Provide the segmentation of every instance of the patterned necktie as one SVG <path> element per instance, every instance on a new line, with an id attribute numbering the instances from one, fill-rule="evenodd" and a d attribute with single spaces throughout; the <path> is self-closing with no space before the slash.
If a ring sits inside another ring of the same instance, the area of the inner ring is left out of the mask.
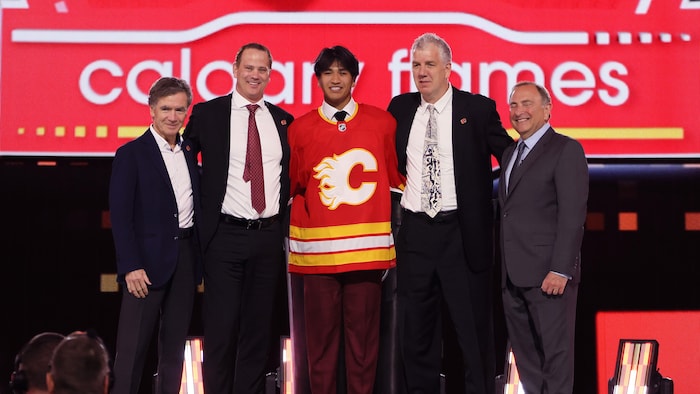
<path id="1" fill-rule="evenodd" d="M 516 169 L 519 167 L 522 160 L 522 155 L 526 145 L 523 141 L 519 141 L 517 147 L 517 152 L 515 160 L 511 169 L 508 181 L 508 187 L 507 191 L 510 192 L 511 188 L 511 180 L 513 180 L 513 173 L 514 175 Z"/>
<path id="2" fill-rule="evenodd" d="M 260 107 L 256 104 L 251 104 L 246 106 L 249 111 L 247 149 L 245 164 L 243 174 L 243 181 L 250 182 L 251 192 L 251 199 L 253 208 L 259 213 L 263 212 L 266 206 L 265 197 L 264 179 L 260 138 L 255 118 L 255 112 Z"/>
<path id="3" fill-rule="evenodd" d="M 433 105 L 428 105 L 427 108 L 429 112 L 429 119 L 426 130 L 423 155 L 422 178 L 421 201 L 421 209 L 432 218 L 441 210 L 441 186 L 438 143 L 437 124 L 435 114 L 435 109 Z"/>

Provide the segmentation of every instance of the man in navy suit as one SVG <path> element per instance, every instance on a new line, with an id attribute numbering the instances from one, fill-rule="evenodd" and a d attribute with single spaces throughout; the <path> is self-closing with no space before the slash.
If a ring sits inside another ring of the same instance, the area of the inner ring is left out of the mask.
<path id="1" fill-rule="evenodd" d="M 518 82 L 510 93 L 510 118 L 513 126 L 520 136 L 519 140 L 504 152 L 502 163 L 505 167 L 499 182 L 499 201 L 501 208 L 501 234 L 502 290 L 506 323 L 520 378 L 526 394 L 570 394 L 573 390 L 574 364 L 574 334 L 578 284 L 580 280 L 580 252 L 587 209 L 588 183 L 587 159 L 579 142 L 555 132 L 549 123 L 552 105 L 550 96 L 545 88 L 532 82 Z"/>
<path id="2" fill-rule="evenodd" d="M 118 280 L 122 285 L 123 295 L 118 327 L 115 363 L 115 383 L 113 394 L 134 394 L 138 392 L 147 352 L 154 329 L 158 324 L 158 361 L 156 393 L 179 393 L 181 381 L 185 341 L 189 329 L 196 285 L 201 281 L 199 250 L 194 224 L 199 217 L 198 170 L 195 152 L 179 135 L 192 99 L 191 90 L 187 82 L 167 76 L 155 82 L 149 93 L 149 103 L 152 125 L 143 135 L 119 148 L 113 162 L 109 193 L 110 213 L 117 260 Z"/>
<path id="3" fill-rule="evenodd" d="M 397 120 L 396 146 L 400 171 L 407 176 L 407 183 L 401 201 L 403 216 L 396 243 L 397 255 L 397 285 L 399 316 L 398 325 L 408 393 L 439 393 L 441 365 L 441 312 L 443 302 L 450 315 L 462 353 L 464 368 L 454 380 L 468 393 L 492 394 L 494 390 L 495 364 L 492 312 L 492 284 L 494 213 L 492 201 L 492 156 L 500 158 L 504 149 L 512 142 L 502 125 L 494 102 L 486 97 L 452 88 L 449 82 L 452 56 L 450 47 L 443 39 L 432 33 L 426 33 L 415 40 L 411 50 L 413 79 L 419 92 L 403 94 L 393 98 L 388 109 Z M 439 156 L 427 159 L 424 151 L 428 126 L 437 145 L 429 150 Z M 423 163 L 430 164 L 425 170 L 440 168 L 434 177 L 423 172 Z"/>
<path id="4" fill-rule="evenodd" d="M 290 114 L 263 99 L 264 91 L 270 79 L 272 59 L 269 49 L 260 44 L 245 44 L 238 52 L 232 69 L 236 82 L 233 93 L 194 106 L 184 134 L 185 138 L 202 157 L 202 217 L 198 223 L 204 255 L 204 284 L 203 321 L 204 325 L 203 362 L 204 387 L 208 394 L 254 394 L 263 392 L 265 369 L 272 341 L 271 333 L 275 304 L 285 267 L 283 218 L 289 199 L 289 147 L 287 141 L 287 128 L 294 119 Z"/>

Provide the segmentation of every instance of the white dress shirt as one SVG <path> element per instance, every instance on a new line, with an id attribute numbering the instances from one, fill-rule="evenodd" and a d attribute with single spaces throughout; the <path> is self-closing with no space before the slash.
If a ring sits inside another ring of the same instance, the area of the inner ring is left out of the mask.
<path id="1" fill-rule="evenodd" d="M 445 94 L 434 104 L 438 131 L 438 145 L 442 200 L 442 211 L 448 211 L 457 209 L 457 201 L 454 171 L 452 136 L 452 90 L 451 85 Z M 421 103 L 416 111 L 410 132 L 406 150 L 407 156 L 406 170 L 407 174 L 407 180 L 401 202 L 402 207 L 414 212 L 421 212 L 422 163 L 426 130 L 430 114 L 427 108 L 428 103 L 421 98 Z"/>
<path id="2" fill-rule="evenodd" d="M 180 228 L 189 228 L 193 226 L 194 222 L 194 206 L 192 185 L 189 172 L 184 154 L 181 148 L 181 138 L 178 136 L 176 145 L 173 149 L 168 142 L 154 130 L 152 124 L 150 130 L 157 143 L 168 173 L 175 196 L 178 209 L 178 219 Z"/>
<path id="3" fill-rule="evenodd" d="M 234 90 L 232 97 L 232 103 L 230 125 L 231 134 L 228 177 L 227 186 L 222 208 L 223 213 L 244 219 L 254 219 L 270 217 L 279 213 L 280 185 L 282 153 L 281 141 L 273 118 L 263 99 L 255 103 L 250 102 Z M 254 112 L 261 143 L 264 178 L 266 209 L 260 214 L 252 207 L 250 183 L 243 181 L 243 172 L 246 158 L 249 110 L 245 106 L 251 104 L 258 104 L 259 108 Z"/>

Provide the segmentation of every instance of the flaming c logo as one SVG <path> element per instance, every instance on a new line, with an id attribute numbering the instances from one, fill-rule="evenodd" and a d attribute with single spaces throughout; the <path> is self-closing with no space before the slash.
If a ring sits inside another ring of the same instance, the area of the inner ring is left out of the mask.
<path id="1" fill-rule="evenodd" d="M 349 178 L 351 170 L 357 165 L 361 165 L 365 172 L 377 172 L 377 160 L 368 150 L 354 148 L 339 155 L 333 155 L 333 157 L 326 157 L 317 165 L 312 169 L 316 172 L 314 178 L 319 180 L 319 196 L 323 204 L 333 211 L 342 204 L 355 205 L 359 205 L 367 201 L 374 193 L 376 189 L 376 182 L 362 182 L 359 187 L 353 188 L 349 183 Z"/>

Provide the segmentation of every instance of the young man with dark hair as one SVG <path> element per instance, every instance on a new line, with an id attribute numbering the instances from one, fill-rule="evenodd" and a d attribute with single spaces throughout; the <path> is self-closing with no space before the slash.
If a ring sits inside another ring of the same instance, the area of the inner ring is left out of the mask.
<path id="1" fill-rule="evenodd" d="M 394 141 L 395 121 L 388 112 L 372 106 L 358 103 L 351 97 L 359 72 L 359 62 L 351 52 L 342 46 L 323 49 L 316 60 L 314 69 L 318 83 L 324 94 L 324 101 L 320 107 L 297 119 L 288 131 L 291 154 L 290 180 L 293 199 L 291 217 L 289 271 L 293 274 L 303 275 L 306 342 L 311 393 L 336 393 L 340 339 L 344 337 L 347 392 L 353 394 L 372 394 L 377 364 L 379 338 L 381 279 L 384 271 L 395 266 L 395 253 L 391 225 L 391 204 L 390 187 L 403 188 L 403 179 L 398 170 Z"/>

